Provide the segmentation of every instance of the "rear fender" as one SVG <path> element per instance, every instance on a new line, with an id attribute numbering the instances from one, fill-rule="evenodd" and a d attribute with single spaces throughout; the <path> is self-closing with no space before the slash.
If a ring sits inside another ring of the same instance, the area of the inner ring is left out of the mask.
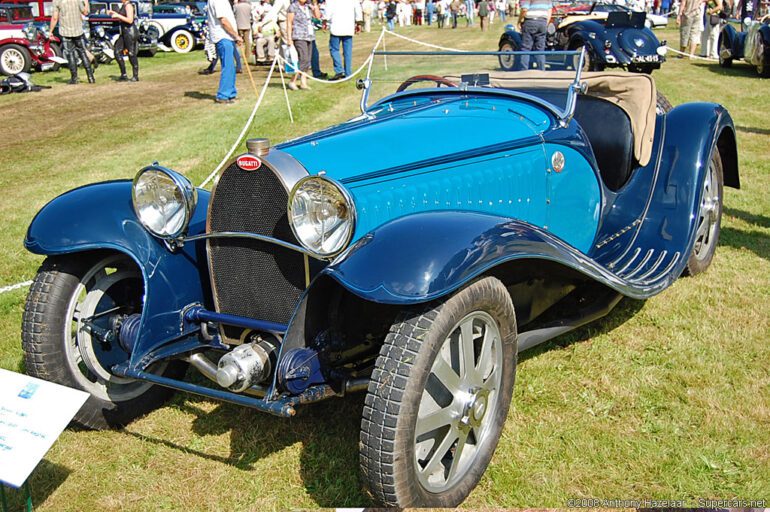
<path id="1" fill-rule="evenodd" d="M 30 252 L 47 256 L 58 256 L 89 251 L 107 250 L 121 252 L 131 257 L 142 271 L 145 289 L 145 295 L 140 337 L 132 354 L 131 365 L 136 366 L 148 354 L 168 342 L 194 334 L 198 326 L 183 326 L 180 321 L 182 310 L 193 302 L 210 306 L 209 281 L 205 255 L 205 242 L 201 241 L 188 243 L 181 249 L 173 253 L 167 249 L 164 243 L 150 234 L 139 222 L 133 210 L 131 195 L 132 182 L 127 180 L 93 184 L 67 192 L 51 201 L 38 212 L 27 230 L 25 246 Z M 203 232 L 210 193 L 199 188 L 197 206 L 192 218 L 189 231 L 191 235 Z"/>

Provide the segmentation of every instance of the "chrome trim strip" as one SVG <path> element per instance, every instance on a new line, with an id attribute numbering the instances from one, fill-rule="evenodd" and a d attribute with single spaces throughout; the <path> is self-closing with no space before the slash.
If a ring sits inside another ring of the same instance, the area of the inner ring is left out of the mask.
<path id="1" fill-rule="evenodd" d="M 636 274 L 641 271 L 644 266 L 648 263 L 655 251 L 654 249 L 649 249 L 646 254 L 638 265 L 632 270 L 622 276 L 625 280 L 631 281 Z"/>
<path id="2" fill-rule="evenodd" d="M 309 176 L 309 173 L 303 165 L 290 154 L 274 148 L 271 148 L 267 154 L 259 157 L 266 164 L 281 181 L 286 191 L 288 196 L 298 181 L 305 177 Z"/>
<path id="3" fill-rule="evenodd" d="M 211 233 L 205 233 L 192 236 L 178 240 L 183 243 L 205 239 L 220 238 L 244 238 L 253 239 L 273 244 L 311 256 L 315 259 L 322 259 L 313 253 L 299 246 L 275 238 L 248 232 L 215 232 Z"/>

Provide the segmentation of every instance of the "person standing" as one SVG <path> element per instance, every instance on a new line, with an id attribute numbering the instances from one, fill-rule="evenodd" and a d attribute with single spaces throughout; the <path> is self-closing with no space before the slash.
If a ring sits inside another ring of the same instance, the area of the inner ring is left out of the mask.
<path id="1" fill-rule="evenodd" d="M 352 74 L 353 36 L 355 32 L 356 19 L 360 18 L 360 5 L 357 0 L 327 0 L 326 15 L 329 20 L 329 27 L 330 33 L 329 48 L 332 59 L 335 74 L 330 80 L 339 80 Z M 342 57 L 339 50 L 342 45 Z"/>
<path id="2" fill-rule="evenodd" d="M 506 23 L 506 13 L 508 5 L 506 0 L 496 0 L 495 7 L 498 13 L 500 19 L 502 23 Z"/>
<path id="3" fill-rule="evenodd" d="M 690 57 L 694 55 L 702 29 L 702 15 L 701 6 L 704 0 L 682 0 L 680 4 L 679 11 L 677 18 L 677 24 L 680 29 L 680 51 L 683 53 L 689 53 Z"/>
<path id="4" fill-rule="evenodd" d="M 252 35 L 251 28 L 253 20 L 251 2 L 248 0 L 236 0 L 237 2 L 234 6 L 234 12 L 238 33 L 244 41 L 245 57 L 247 66 L 252 54 Z"/>
<path id="5" fill-rule="evenodd" d="M 311 10 L 308 0 L 294 0 L 287 10 L 287 38 L 290 42 L 290 46 L 295 48 L 299 62 L 299 70 L 295 73 L 288 85 L 289 88 L 293 90 L 302 89 L 306 90 L 310 88 L 307 83 L 307 73 L 311 67 L 312 42 L 315 38 L 312 22 L 313 16 L 320 17 L 320 12 L 316 3 Z M 299 88 L 296 83 L 298 78 L 300 79 Z"/>
<path id="6" fill-rule="evenodd" d="M 460 0 L 452 0 L 450 5 L 450 9 L 452 21 L 452 29 L 457 29 L 457 22 L 461 4 Z"/>
<path id="7" fill-rule="evenodd" d="M 703 57 L 718 59 L 718 40 L 722 25 L 722 21 L 723 5 L 722 0 L 707 0 L 705 6 L 705 28 L 701 42 L 701 52 Z"/>
<path id="8" fill-rule="evenodd" d="M 139 34 L 135 22 L 136 13 L 134 4 L 129 0 L 122 0 L 121 9 L 117 12 L 109 9 L 108 13 L 112 18 L 118 20 L 119 30 L 119 36 L 114 47 L 116 59 L 121 73 L 118 81 L 129 81 L 136 82 L 139 80 L 138 75 L 139 66 L 138 61 L 138 44 Z M 128 78 L 126 73 L 125 58 L 127 56 L 132 68 L 132 79 Z"/>
<path id="9" fill-rule="evenodd" d="M 77 57 L 78 55 L 85 68 L 89 83 L 94 83 L 95 80 L 86 49 L 84 36 L 82 16 L 88 15 L 89 10 L 87 0 L 53 0 L 53 10 L 49 30 L 53 35 L 55 27 L 59 24 L 59 31 L 63 44 L 63 52 L 68 62 L 71 77 L 68 83 L 72 85 L 79 83 L 78 74 Z"/>
<path id="10" fill-rule="evenodd" d="M 432 25 L 432 21 L 434 14 L 435 9 L 435 5 L 434 0 L 427 0 L 426 6 L 425 9 L 425 16 L 427 23 L 428 26 Z"/>
<path id="11" fill-rule="evenodd" d="M 372 0 L 363 0 L 361 6 L 363 18 L 365 32 L 371 32 L 371 23 L 372 17 L 376 8 L 375 2 Z"/>
<path id="12" fill-rule="evenodd" d="M 217 54 L 221 64 L 220 80 L 215 102 L 221 104 L 233 102 L 237 96 L 235 62 L 236 45 L 243 45 L 243 40 L 237 31 L 235 17 L 231 6 L 228 0 L 208 0 L 207 7 L 208 24 L 212 41 L 216 46 Z"/>
<path id="13" fill-rule="evenodd" d="M 522 38 L 521 51 L 544 51 L 546 42 L 546 31 L 547 23 L 551 16 L 552 6 L 551 0 L 522 0 L 520 4 L 521 9 L 518 21 L 519 28 Z M 529 55 L 523 55 L 520 57 L 518 70 L 528 70 L 530 60 Z M 535 61 L 537 68 L 541 71 L 545 69 L 545 54 L 535 55 Z"/>
<path id="14" fill-rule="evenodd" d="M 465 0 L 466 12 L 466 26 L 473 26 L 474 22 L 475 4 L 474 0 Z"/>
<path id="15" fill-rule="evenodd" d="M 487 0 L 481 0 L 479 3 L 479 7 L 478 14 L 480 22 L 480 28 L 482 32 L 487 29 L 487 25 L 489 14 L 489 4 Z"/>
<path id="16" fill-rule="evenodd" d="M 397 17 L 398 6 L 395 0 L 389 0 L 386 6 L 385 13 L 385 18 L 387 21 L 388 30 L 393 31 L 395 28 L 395 21 Z"/>

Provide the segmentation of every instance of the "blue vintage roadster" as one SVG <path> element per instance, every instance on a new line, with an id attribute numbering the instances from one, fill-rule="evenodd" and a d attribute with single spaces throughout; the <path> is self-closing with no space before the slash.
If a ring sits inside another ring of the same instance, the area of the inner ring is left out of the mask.
<path id="1" fill-rule="evenodd" d="M 177 389 L 289 417 L 306 404 L 356 391 L 366 391 L 360 438 L 360 461 L 364 482 L 378 501 L 391 506 L 454 506 L 461 503 L 479 481 L 496 448 L 512 395 L 518 353 L 607 314 L 623 297 L 648 298 L 664 290 L 683 274 L 701 273 L 710 265 L 719 239 L 723 186 L 739 187 L 735 130 L 728 111 L 714 103 L 689 103 L 672 108 L 659 100 L 652 77 L 618 72 L 509 72 L 482 69 L 484 58 L 496 63 L 500 53 L 468 52 L 470 73 L 440 72 L 432 60 L 428 74 L 410 76 L 395 62 L 401 57 L 429 60 L 456 54 L 378 52 L 394 73 L 403 72 L 399 86 L 371 75 L 360 81 L 362 114 L 348 122 L 275 146 L 256 138 L 223 170 L 211 192 L 196 188 L 182 174 L 156 164 L 141 169 L 134 179 L 99 183 L 72 190 L 49 202 L 32 221 L 25 240 L 26 249 L 46 257 L 30 290 L 23 317 L 22 337 L 28 373 L 91 393 L 75 421 L 92 429 L 122 425 L 160 405 Z M 210 386 L 183 377 L 190 366 L 212 381 Z M 564 52 L 564 57 L 582 59 L 582 52 Z M 374 101 L 378 87 L 391 93 Z"/>

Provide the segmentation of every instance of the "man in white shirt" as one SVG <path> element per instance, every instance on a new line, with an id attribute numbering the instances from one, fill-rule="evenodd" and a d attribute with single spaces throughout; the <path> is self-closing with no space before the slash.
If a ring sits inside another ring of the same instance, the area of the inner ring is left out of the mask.
<path id="1" fill-rule="evenodd" d="M 243 41 L 236 28 L 236 22 L 233 10 L 228 0 L 208 0 L 207 7 L 208 26 L 211 40 L 215 44 L 221 65 L 220 80 L 215 102 L 220 104 L 233 103 L 237 95 L 235 83 L 235 52 L 239 51 L 236 45 L 242 45 Z"/>
<path id="2" fill-rule="evenodd" d="M 330 80 L 338 80 L 352 74 L 352 65 L 353 37 L 357 20 L 361 19 L 361 6 L 358 0 L 327 0 L 326 14 L 329 21 L 330 35 L 329 47 L 335 74 Z M 344 69 L 340 53 L 341 44 L 344 56 Z"/>

